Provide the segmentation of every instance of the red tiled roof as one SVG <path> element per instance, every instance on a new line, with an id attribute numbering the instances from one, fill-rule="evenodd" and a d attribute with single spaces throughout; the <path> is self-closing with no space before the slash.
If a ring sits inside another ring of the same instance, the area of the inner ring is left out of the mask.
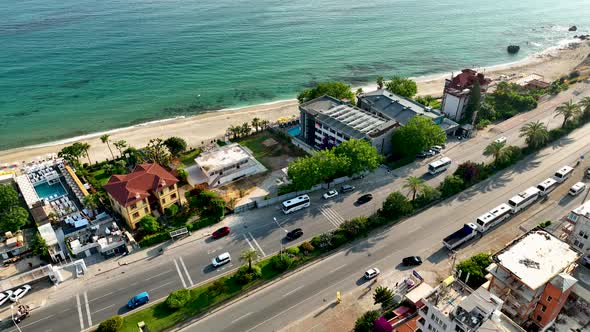
<path id="1" fill-rule="evenodd" d="M 449 85 L 449 87 L 461 90 L 469 88 L 473 85 L 475 80 L 478 79 L 481 87 L 485 89 L 487 85 L 491 82 L 491 79 L 487 78 L 486 79 L 482 73 L 478 73 L 471 69 L 463 69 L 461 73 L 453 77 Z"/>
<path id="2" fill-rule="evenodd" d="M 417 330 L 417 320 L 421 317 L 418 315 L 412 319 L 407 321 L 401 325 L 395 327 L 394 331 L 397 332 L 413 332 Z"/>
<path id="3" fill-rule="evenodd" d="M 109 194 L 123 206 L 126 207 L 138 201 L 150 196 L 152 192 L 164 187 L 170 186 L 178 182 L 178 179 L 158 164 L 138 164 L 132 173 L 123 175 L 113 175 L 103 187 Z"/>

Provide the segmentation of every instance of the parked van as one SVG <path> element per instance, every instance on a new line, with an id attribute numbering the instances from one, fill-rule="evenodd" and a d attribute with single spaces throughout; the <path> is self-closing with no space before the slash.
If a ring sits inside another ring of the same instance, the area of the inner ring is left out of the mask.
<path id="1" fill-rule="evenodd" d="M 148 302 L 149 300 L 149 296 L 147 292 L 142 292 L 129 300 L 127 305 L 129 309 L 132 309 L 144 304 Z"/>
<path id="2" fill-rule="evenodd" d="M 586 188 L 586 184 L 582 182 L 577 182 L 579 183 L 574 184 L 569 190 L 568 194 L 574 196 L 575 196 L 583 192 Z"/>
<path id="3" fill-rule="evenodd" d="M 563 183 L 572 173 L 573 172 L 573 168 L 569 166 L 564 166 L 558 170 L 554 175 L 554 177 L 559 183 Z"/>

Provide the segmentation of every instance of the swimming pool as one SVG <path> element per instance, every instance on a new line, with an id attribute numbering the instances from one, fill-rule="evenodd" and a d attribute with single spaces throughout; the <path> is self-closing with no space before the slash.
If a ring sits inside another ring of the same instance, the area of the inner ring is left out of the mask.
<path id="1" fill-rule="evenodd" d="M 40 199 L 42 200 L 52 195 L 61 196 L 65 195 L 67 193 L 61 182 L 58 182 L 54 184 L 50 184 L 46 182 L 39 184 L 34 187 Z"/>
<path id="2" fill-rule="evenodd" d="M 288 133 L 292 136 L 298 136 L 300 134 L 301 130 L 300 126 L 296 126 L 288 129 Z"/>

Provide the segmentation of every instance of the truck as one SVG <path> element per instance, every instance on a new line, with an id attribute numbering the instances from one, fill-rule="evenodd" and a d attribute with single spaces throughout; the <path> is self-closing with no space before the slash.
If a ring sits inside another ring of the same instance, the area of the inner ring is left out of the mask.
<path id="1" fill-rule="evenodd" d="M 473 238 L 477 235 L 477 226 L 473 223 L 464 224 L 462 228 L 448 236 L 443 239 L 444 246 L 451 250 L 457 247 Z"/>

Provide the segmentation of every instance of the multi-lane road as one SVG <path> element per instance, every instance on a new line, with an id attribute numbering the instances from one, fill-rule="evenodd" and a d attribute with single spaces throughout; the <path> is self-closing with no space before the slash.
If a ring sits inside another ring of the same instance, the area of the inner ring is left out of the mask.
<path id="1" fill-rule="evenodd" d="M 162 298 L 175 289 L 192 286 L 220 275 L 237 267 L 239 254 L 242 250 L 250 248 L 258 251 L 261 256 L 271 255 L 290 243 L 284 241 L 285 230 L 301 226 L 305 233 L 304 238 L 336 228 L 343 221 L 359 215 L 368 215 L 376 211 L 389 193 L 402 187 L 406 177 L 410 175 L 423 176 L 426 170 L 425 164 L 433 159 L 415 163 L 389 173 L 382 169 L 361 180 L 352 183 L 358 188 L 355 192 L 341 195 L 329 201 L 321 199 L 321 193 L 312 193 L 312 207 L 286 216 L 275 206 L 255 210 L 226 218 L 224 223 L 232 228 L 232 234 L 220 240 L 202 239 L 167 250 L 161 255 L 96 276 L 73 296 L 66 295 L 61 299 L 49 301 L 21 324 L 24 331 L 81 331 L 115 314 L 126 313 L 125 304 L 129 298 L 142 291 L 148 291 L 152 299 Z M 276 324 L 294 320 L 320 305 L 324 296 L 334 293 L 336 289 L 344 291 L 357 287 L 358 279 L 366 267 L 376 265 L 385 270 L 395 268 L 401 257 L 410 254 L 419 254 L 426 257 L 441 249 L 440 240 L 465 222 L 471 222 L 479 215 L 509 198 L 521 189 L 539 182 L 564 163 L 570 162 L 589 150 L 590 128 L 584 128 L 575 132 L 559 146 L 546 149 L 534 158 L 520 164 L 512 171 L 506 171 L 458 196 L 427 211 L 331 257 L 232 306 L 230 310 L 224 310 L 198 322 L 190 331 L 273 330 L 279 328 Z M 483 160 L 481 153 L 486 145 L 498 136 L 507 136 L 509 144 L 523 144 L 517 133 L 522 122 L 553 119 L 553 105 L 573 97 L 572 90 L 536 110 L 509 120 L 501 125 L 502 131 L 477 137 L 461 143 L 452 143 L 444 153 L 457 163 L 469 160 Z M 216 269 L 211 267 L 210 260 L 224 250 L 232 254 L 232 263 Z M 374 197 L 373 201 L 360 206 L 353 205 L 358 196 L 371 191 Z M 430 185 L 435 185 L 446 176 L 440 173 L 437 177 L 425 177 Z M 556 127 L 562 121 L 554 120 L 549 127 Z M 586 94 L 578 94 L 575 99 L 583 98 Z"/>

